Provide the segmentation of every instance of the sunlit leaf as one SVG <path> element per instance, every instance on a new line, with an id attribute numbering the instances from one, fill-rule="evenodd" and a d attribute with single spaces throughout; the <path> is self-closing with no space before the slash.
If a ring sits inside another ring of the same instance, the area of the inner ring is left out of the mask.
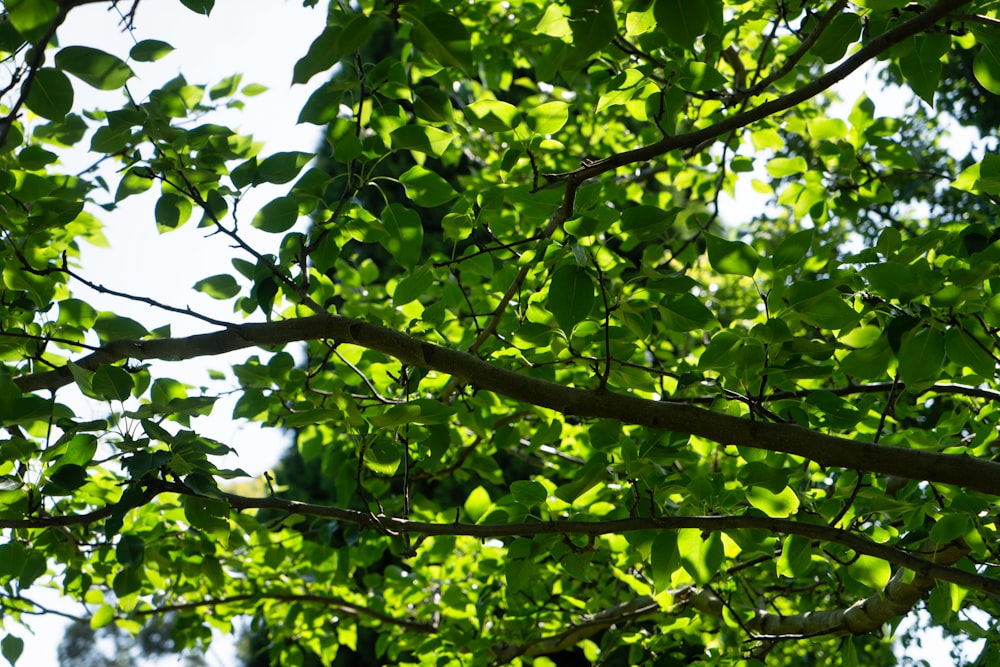
<path id="1" fill-rule="evenodd" d="M 128 66 L 117 57 L 100 50 L 84 46 L 69 46 L 60 50 L 55 57 L 55 64 L 60 69 L 66 71 L 92 86 L 102 90 L 113 90 L 121 88 L 134 74 Z"/>

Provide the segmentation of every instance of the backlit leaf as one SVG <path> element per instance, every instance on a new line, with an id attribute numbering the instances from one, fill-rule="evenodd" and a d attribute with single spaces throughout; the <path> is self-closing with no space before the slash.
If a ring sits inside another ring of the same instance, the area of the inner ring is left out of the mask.
<path id="1" fill-rule="evenodd" d="M 100 50 L 84 46 L 69 46 L 60 50 L 55 57 L 55 63 L 58 68 L 70 73 L 93 87 L 103 90 L 113 90 L 121 88 L 134 74 L 128 66 L 117 57 Z"/>
<path id="2" fill-rule="evenodd" d="M 597 298 L 593 280 L 587 271 L 575 265 L 564 265 L 553 273 L 549 289 L 550 298 L 549 307 L 559 325 L 564 331 L 568 332 L 578 323 L 588 316 L 595 304 Z"/>

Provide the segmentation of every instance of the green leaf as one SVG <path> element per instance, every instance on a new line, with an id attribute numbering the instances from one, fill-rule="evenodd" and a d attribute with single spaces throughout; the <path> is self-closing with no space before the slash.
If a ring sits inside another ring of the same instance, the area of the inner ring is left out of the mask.
<path id="1" fill-rule="evenodd" d="M 165 233 L 177 229 L 189 219 L 192 212 L 192 203 L 185 197 L 172 193 L 164 193 L 159 198 L 154 210 L 154 215 L 159 233 Z"/>
<path id="2" fill-rule="evenodd" d="M 570 26 L 572 33 L 572 48 L 563 66 L 567 69 L 576 69 L 588 60 L 591 56 L 605 47 L 613 40 L 617 32 L 617 27 L 612 0 L 570 0 Z"/>
<path id="3" fill-rule="evenodd" d="M 810 249 L 813 237 L 813 229 L 807 229 L 795 233 L 782 240 L 775 249 L 772 264 L 775 270 L 779 270 L 793 267 L 799 264 L 805 257 Z"/>
<path id="4" fill-rule="evenodd" d="M 60 70 L 51 68 L 41 68 L 37 71 L 33 85 L 25 101 L 25 106 L 38 115 L 51 120 L 61 120 L 68 114 L 72 107 L 74 99 L 74 92 L 69 78 Z"/>
<path id="5" fill-rule="evenodd" d="M 546 488 L 541 484 L 535 481 L 525 480 L 519 480 L 512 483 L 510 489 L 512 495 L 517 502 L 527 507 L 532 507 L 544 505 L 548 494 Z"/>
<path id="6" fill-rule="evenodd" d="M 549 288 L 549 298 L 548 305 L 559 326 L 566 332 L 570 332 L 575 325 L 587 317 L 593 309 L 597 298 L 593 279 L 586 270 L 574 264 L 561 266 L 553 273 Z"/>
<path id="7" fill-rule="evenodd" d="M 697 39 L 707 31 L 711 18 L 711 2 L 707 0 L 701 0 L 694 2 L 687 0 L 655 0 L 654 15 L 661 30 L 665 32 L 670 39 L 684 47 L 692 49 Z"/>
<path id="8" fill-rule="evenodd" d="M 801 173 L 805 173 L 809 168 L 804 158 L 800 156 L 793 157 L 795 158 L 776 157 L 769 160 L 766 169 L 769 174 L 776 178 L 786 177 Z"/>
<path id="9" fill-rule="evenodd" d="M 542 135 L 554 134 L 564 127 L 569 118 L 569 104 L 559 101 L 553 101 L 541 104 L 530 109 L 527 115 L 528 122 L 534 131 Z"/>
<path id="10" fill-rule="evenodd" d="M 314 154 L 298 151 L 276 153 L 266 158 L 257 165 L 255 182 L 267 182 L 277 184 L 282 184 L 292 181 L 300 172 L 303 167 L 314 158 Z"/>
<path id="11" fill-rule="evenodd" d="M 7 634 L 0 642 L 0 653 L 11 665 L 15 664 L 23 652 L 24 642 L 21 638 L 11 634 Z"/>
<path id="12" fill-rule="evenodd" d="M 6 15 L 13 27 L 28 41 L 33 41 L 41 36 L 41 32 L 59 15 L 59 4 L 53 0 L 5 0 L 4 5 Z"/>
<path id="13" fill-rule="evenodd" d="M 138 339 L 146 336 L 150 333 L 140 324 L 134 320 L 108 312 L 100 312 L 94 324 L 94 329 L 98 334 L 103 343 L 123 339 Z"/>
<path id="14" fill-rule="evenodd" d="M 709 262 L 716 271 L 723 274 L 734 274 L 748 276 L 753 276 L 759 263 L 759 256 L 753 248 L 743 242 L 726 240 L 711 234 L 705 234 Z"/>
<path id="15" fill-rule="evenodd" d="M 766 488 L 755 486 L 747 490 L 746 496 L 749 503 L 754 507 L 771 517 L 788 517 L 797 513 L 800 504 L 797 496 L 793 490 L 786 486 L 778 493 L 774 493 Z"/>
<path id="16" fill-rule="evenodd" d="M 241 291 L 241 287 L 231 275 L 227 274 L 220 274 L 197 281 L 193 286 L 195 290 L 200 291 L 216 299 L 222 300 L 231 298 L 237 295 Z"/>
<path id="17" fill-rule="evenodd" d="M 995 95 L 1000 95 L 1000 45 L 989 42 L 984 42 L 975 57 L 973 64 L 973 73 L 976 80 L 983 88 Z"/>
<path id="18" fill-rule="evenodd" d="M 678 331 L 690 331 L 713 328 L 719 324 L 713 312 L 695 296 L 689 293 L 668 296 L 659 302 L 664 312 L 664 324 L 669 330 Z"/>
<path id="19" fill-rule="evenodd" d="M 448 95 L 438 88 L 422 84 L 414 89 L 416 97 L 414 101 L 414 110 L 418 118 L 435 123 L 449 122 L 453 116 L 452 103 Z"/>
<path id="20" fill-rule="evenodd" d="M 85 468 L 76 464 L 63 464 L 53 469 L 48 475 L 49 484 L 44 487 L 44 492 L 49 495 L 69 495 L 74 491 L 84 485 L 87 481 L 87 472 Z"/>
<path id="21" fill-rule="evenodd" d="M 426 266 L 420 266 L 414 271 L 404 276 L 396 285 L 392 293 L 392 302 L 394 307 L 399 307 L 416 300 L 422 296 L 427 294 L 434 282 L 434 276 L 431 270 Z"/>
<path id="22" fill-rule="evenodd" d="M 950 327 L 945 333 L 945 348 L 948 358 L 956 364 L 969 368 L 982 378 L 992 381 L 996 374 L 997 363 L 993 356 L 987 351 L 989 343 L 979 341 L 970 334 L 957 327 Z"/>
<path id="23" fill-rule="evenodd" d="M 943 69 L 939 54 L 935 54 L 919 47 L 916 47 L 899 59 L 900 72 L 914 92 L 930 106 L 934 106 L 934 95 L 938 88 Z"/>
<path id="24" fill-rule="evenodd" d="M 144 559 L 145 551 L 145 543 L 139 536 L 133 535 L 122 535 L 119 539 L 115 552 L 115 556 L 118 563 L 126 567 L 135 567 L 141 565 Z"/>
<path id="25" fill-rule="evenodd" d="M 473 69 L 471 42 L 471 35 L 460 19 L 452 14 L 439 11 L 422 16 L 405 12 L 405 16 L 413 25 L 409 36 L 417 50 L 428 56 L 443 67 L 456 67 L 468 72 Z"/>
<path id="26" fill-rule="evenodd" d="M 119 202 L 130 196 L 147 191 L 152 185 L 154 180 L 149 173 L 143 170 L 130 169 L 123 175 L 115 194 L 115 203 Z"/>
<path id="27" fill-rule="evenodd" d="M 454 134 L 433 127 L 418 125 L 404 125 L 391 132 L 392 149 L 397 150 L 409 150 L 422 153 L 436 157 L 441 157 L 455 138 Z"/>
<path id="28" fill-rule="evenodd" d="M 484 99 L 472 103 L 465 107 L 463 112 L 467 120 L 475 126 L 488 132 L 502 132 L 511 130 L 519 125 L 521 120 L 520 113 L 516 107 L 509 103 L 498 100 Z"/>
<path id="29" fill-rule="evenodd" d="M 416 164 L 399 177 L 406 191 L 406 195 L 415 203 L 420 206 L 431 207 L 439 206 L 455 198 L 459 194 L 440 175 Z"/>
<path id="30" fill-rule="evenodd" d="M 420 416 L 421 412 L 420 406 L 413 403 L 406 403 L 390 406 L 383 414 L 368 416 L 368 422 L 377 428 L 381 429 L 394 427 L 413 422 Z"/>
<path id="31" fill-rule="evenodd" d="M 916 267 L 895 262 L 887 262 L 866 267 L 861 273 L 869 282 L 872 289 L 875 293 L 888 299 L 899 299 L 906 300 L 918 283 L 918 271 Z"/>
<path id="32" fill-rule="evenodd" d="M 915 389 L 921 386 L 932 383 L 940 376 L 945 355 L 945 343 L 944 334 L 935 328 L 924 327 L 919 329 L 908 338 L 904 339 L 898 353 L 899 371 L 900 380 L 910 388 Z"/>
<path id="33" fill-rule="evenodd" d="M 673 532 L 664 531 L 657 534 L 653 541 L 650 553 L 650 565 L 654 588 L 658 592 L 664 590 L 669 586 L 672 574 L 680 567 L 680 557 L 677 534 Z"/>
<path id="34" fill-rule="evenodd" d="M 691 529 L 678 530 L 678 549 L 682 566 L 697 583 L 704 583 L 715 577 L 724 559 L 725 555 L 720 532 L 714 532 L 704 534 L 700 531 Z"/>
<path id="35" fill-rule="evenodd" d="M 850 12 L 838 14 L 823 31 L 816 42 L 810 50 L 810 54 L 819 58 L 827 64 L 833 64 L 843 58 L 851 44 L 855 43 L 862 35 L 862 21 L 860 15 Z M 809 24 L 809 30 L 813 29 L 815 24 Z"/>
<path id="36" fill-rule="evenodd" d="M 335 120 L 340 110 L 340 104 L 344 96 L 343 88 L 331 82 L 321 86 L 314 91 L 303 107 L 297 119 L 297 123 L 308 123 L 318 125 L 325 125 Z"/>
<path id="37" fill-rule="evenodd" d="M 143 578 L 140 571 L 136 568 L 130 567 L 125 567 L 118 570 L 113 576 L 112 589 L 118 598 L 124 598 L 129 595 L 137 592 L 141 590 L 143 582 Z"/>
<path id="38" fill-rule="evenodd" d="M 793 308 L 805 322 L 824 329 L 839 329 L 854 325 L 862 316 L 843 299 L 838 293 L 826 292 L 815 298 L 798 304 Z"/>
<path id="39" fill-rule="evenodd" d="M 115 612 L 113 608 L 106 604 L 102 604 L 90 619 L 90 627 L 95 630 L 106 626 L 114 620 Z"/>
<path id="40" fill-rule="evenodd" d="M 868 555 L 859 555 L 855 561 L 848 566 L 847 571 L 854 580 L 874 590 L 883 590 L 891 577 L 891 565 L 885 561 Z"/>
<path id="41" fill-rule="evenodd" d="M 84 46 L 70 46 L 62 49 L 55 55 L 55 63 L 57 67 L 73 75 L 92 86 L 102 90 L 114 90 L 122 88 L 125 84 L 134 74 L 127 64 L 116 57 L 100 50 Z"/>
<path id="42" fill-rule="evenodd" d="M 727 82 L 726 77 L 713 67 L 701 62 L 686 62 L 677 81 L 686 90 L 697 92 L 722 88 Z"/>
<path id="43" fill-rule="evenodd" d="M 136 61 L 145 62 L 153 62 L 161 59 L 174 50 L 174 47 L 167 43 L 159 40 L 151 39 L 147 39 L 139 42 L 132 47 L 130 51 L 130 57 Z"/>
<path id="44" fill-rule="evenodd" d="M 387 249 L 400 265 L 409 270 L 413 270 L 421 258 L 424 232 L 422 223 L 419 215 L 416 211 L 394 203 L 386 207 L 382 213 L 382 224 L 388 234 L 387 238 L 380 240 L 381 245 Z"/>
<path id="45" fill-rule="evenodd" d="M 290 197 L 283 196 L 274 199 L 262 207 L 254 217 L 251 223 L 253 227 L 272 233 L 282 233 L 294 226 L 299 216 L 299 210 L 297 201 Z"/>
<path id="46" fill-rule="evenodd" d="M 486 513 L 493 503 L 487 490 L 481 486 L 477 486 L 468 495 L 464 504 L 464 510 L 473 522 L 478 522 Z"/>
<path id="47" fill-rule="evenodd" d="M 340 45 L 343 29 L 339 26 L 334 25 L 326 27 L 320 35 L 313 40 L 305 56 L 296 62 L 293 69 L 292 84 L 306 83 L 317 73 L 328 70 L 334 66 L 343 54 Z"/>
<path id="48" fill-rule="evenodd" d="M 790 535 L 784 538 L 781 553 L 776 564 L 776 573 L 780 576 L 794 578 L 807 574 L 811 564 L 811 543 L 809 539 L 796 535 Z"/>
<path id="49" fill-rule="evenodd" d="M 663 235 L 672 229 L 677 216 L 682 209 L 677 207 L 667 210 L 654 206 L 640 205 L 626 208 L 621 215 L 621 227 L 623 231 L 641 241 L 648 241 Z"/>
<path id="50" fill-rule="evenodd" d="M 255 184 L 258 179 L 257 170 L 258 172 L 258 165 L 256 157 L 253 157 L 236 166 L 230 173 L 230 179 L 236 189 L 242 189 L 251 184 Z"/>
<path id="51" fill-rule="evenodd" d="M 109 365 L 103 365 L 95 372 L 91 382 L 92 389 L 99 396 L 108 400 L 124 401 L 130 396 L 134 385 L 131 375 L 122 368 Z"/>
<path id="52" fill-rule="evenodd" d="M 180 0 L 182 4 L 193 12 L 207 16 L 209 15 L 214 6 L 215 0 Z"/>

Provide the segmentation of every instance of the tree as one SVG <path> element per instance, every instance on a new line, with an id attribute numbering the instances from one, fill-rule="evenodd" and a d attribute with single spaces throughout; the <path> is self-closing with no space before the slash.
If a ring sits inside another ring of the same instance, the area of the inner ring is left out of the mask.
<path id="1" fill-rule="evenodd" d="M 331 5 L 326 26 L 294 68 L 296 84 L 316 87 L 299 120 L 324 127 L 333 166 L 319 169 L 308 154 L 262 146 L 211 119 L 212 108 L 254 103 L 237 76 L 209 88 L 177 77 L 142 100 L 127 95 L 128 80 L 171 46 L 143 38 L 126 58 L 91 45 L 58 46 L 59 28 L 87 3 L 114 6 L 128 28 L 142 6 L 105 0 L 6 1 L 0 39 L 8 64 L 0 133 L 2 424 L 0 499 L 2 605 L 11 621 L 46 611 L 30 589 L 48 586 L 83 605 L 80 621 L 138 632 L 146 619 L 170 615 L 173 646 L 199 647 L 243 617 L 268 630 L 266 651 L 273 664 L 327 663 L 373 636 L 365 660 L 396 664 L 882 664 L 891 660 L 890 630 L 919 607 L 950 636 L 985 640 L 981 665 L 999 650 L 996 629 L 969 621 L 970 609 L 998 618 L 996 417 L 1000 274 L 995 213 L 1000 163 L 995 155 L 954 156 L 942 139 L 937 115 L 881 118 L 865 94 L 836 116 L 834 85 L 862 67 L 880 67 L 928 105 L 944 98 L 958 121 L 975 125 L 979 106 L 953 101 L 1000 93 L 996 2 L 824 1 L 370 2 Z M 225 236 L 233 247 L 193 288 L 232 305 L 226 319 L 90 280 L 78 260 L 80 241 L 103 242 L 100 219 L 129 197 L 141 197 L 162 233 Z M 232 418 L 295 431 L 298 455 L 323 483 L 324 502 L 290 499 L 270 477 L 252 483 L 214 461 L 230 447 L 196 432 L 191 418 L 211 412 L 220 392 L 171 379 L 172 360 L 216 357 L 237 349 L 251 355 L 231 368 L 241 395 Z M 80 110 L 73 101 L 80 86 L 127 90 L 119 109 Z M 83 285 L 155 310 L 102 312 L 82 298 Z M 769 206 L 722 204 L 748 178 Z M 97 167 L 67 174 L 59 156 L 83 146 Z M 239 207 L 249 192 L 271 185 L 282 193 L 253 212 Z M 204 333 L 171 338 L 168 322 L 179 317 L 197 320 Z M 404 47 L 380 53 L 361 47 L 389 30 Z M 22 646 L 9 634 L 0 647 L 13 664 Z M 185 7 L 209 15 L 213 0 L 181 0 Z M 971 62 L 978 88 L 953 77 Z"/>

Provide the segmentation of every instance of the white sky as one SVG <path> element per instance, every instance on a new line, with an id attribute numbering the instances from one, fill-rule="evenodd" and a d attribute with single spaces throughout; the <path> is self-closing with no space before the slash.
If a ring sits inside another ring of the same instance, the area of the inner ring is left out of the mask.
<path id="1" fill-rule="evenodd" d="M 271 90 L 248 100 L 245 109 L 199 120 L 223 124 L 268 143 L 262 155 L 289 150 L 314 151 L 321 137 L 318 127 L 295 124 L 298 112 L 323 75 L 304 86 L 290 86 L 292 67 L 325 25 L 325 1 L 320 8 L 303 8 L 299 0 L 218 0 L 210 20 L 192 13 L 177 1 L 141 2 L 132 34 L 121 33 L 117 15 L 102 5 L 76 8 L 59 34 L 61 46 L 80 45 L 94 46 L 125 59 L 136 40 L 157 39 L 170 43 L 177 50 L 156 63 L 130 63 L 138 76 L 127 84 L 134 98 L 141 101 L 149 92 L 180 73 L 191 83 L 211 85 L 236 72 L 244 73 L 243 85 L 260 82 Z M 220 302 L 190 290 L 195 281 L 215 273 L 232 272 L 229 257 L 241 255 L 221 236 L 210 237 L 193 222 L 164 236 L 157 233 L 152 214 L 156 187 L 144 196 L 130 198 L 115 212 L 92 211 L 104 221 L 112 249 L 98 249 L 84 244 L 82 267 L 85 277 L 113 289 L 148 296 L 173 306 L 188 307 L 219 319 L 240 321 L 231 311 L 231 302 Z M 239 458 L 231 463 L 255 475 L 272 466 L 291 440 L 285 434 L 237 424 L 230 420 L 232 401 L 220 401 L 211 417 L 195 427 L 239 450 Z M 94 293 L 79 285 L 72 286 L 79 296 L 102 308 L 130 316 L 153 328 L 170 322 L 175 336 L 210 331 L 205 323 Z M 56 647 L 62 635 L 61 622 L 37 622 L 34 638 L 19 629 L 9 628 L 25 639 L 25 651 L 18 664 L 33 667 L 57 666 Z M 171 376 L 197 386 L 207 382 L 206 367 L 226 371 L 229 364 L 246 357 L 246 353 L 234 353 L 220 359 L 169 364 L 157 361 L 153 376 Z M 242 202 L 241 231 L 249 243 L 262 252 L 273 252 L 280 237 L 253 230 L 248 223 L 252 210 L 284 192 L 279 188 L 263 189 Z M 75 80 L 76 108 L 116 108 L 122 105 L 121 92 L 99 92 Z M 939 643 L 936 650 L 909 651 L 910 657 L 928 659 L 933 664 L 947 664 L 950 660 Z M 855 74 L 847 83 L 849 101 L 866 83 L 863 76 Z M 209 657 L 214 664 L 228 664 L 232 659 L 228 648 L 219 648 Z M 740 185 L 741 206 L 730 201 L 725 208 L 747 215 L 743 195 L 754 197 Z M 878 101 L 880 114 L 898 113 L 899 105 L 884 98 Z M 83 169 L 91 160 L 83 156 L 70 167 Z M 112 177 L 109 201 L 118 182 Z"/>
<path id="2" fill-rule="evenodd" d="M 157 39 L 170 43 L 176 50 L 156 63 L 129 62 L 137 75 L 127 86 L 137 101 L 180 73 L 191 83 L 213 85 L 233 73 L 244 73 L 242 85 L 259 82 L 270 91 L 248 99 L 244 111 L 232 111 L 199 120 L 224 124 L 267 144 L 262 155 L 288 150 L 314 151 L 322 136 L 319 127 L 295 124 L 300 108 L 323 77 L 319 74 L 311 85 L 291 86 L 292 67 L 325 25 L 325 1 L 316 8 L 303 8 L 300 0 L 218 0 L 210 18 L 195 14 L 176 1 L 141 2 L 132 34 L 122 33 L 115 13 L 102 4 L 74 9 L 59 34 L 60 46 L 88 45 L 125 59 L 136 40 Z M 241 321 L 242 316 L 232 313 L 231 302 L 221 302 L 190 290 L 196 280 L 219 273 L 235 273 L 228 259 L 234 256 L 252 259 L 233 250 L 222 236 L 206 237 L 208 230 L 196 228 L 197 217 L 179 230 L 160 236 L 151 214 L 158 190 L 154 186 L 148 193 L 128 199 L 115 212 L 91 211 L 105 222 L 111 249 L 102 249 L 83 244 L 82 271 L 86 278 L 112 289 L 151 297 L 166 304 L 190 308 L 222 320 Z M 239 458 L 226 462 L 255 475 L 271 467 L 291 441 L 287 433 L 234 423 L 230 418 L 235 398 L 219 402 L 210 418 L 201 420 L 194 428 L 239 450 Z M 202 322 L 92 292 L 79 284 L 73 284 L 76 294 L 99 308 L 135 318 L 150 328 L 170 323 L 175 336 L 211 331 L 212 327 Z M 35 637 L 16 627 L 7 628 L 25 640 L 25 650 L 17 664 L 29 667 L 57 666 L 56 649 L 62 634 L 63 622 L 52 619 L 34 622 Z M 237 352 L 205 362 L 155 363 L 154 376 L 169 376 L 199 387 L 207 382 L 206 367 L 223 371 L 247 354 Z M 249 226 L 250 212 L 283 192 L 281 188 L 261 189 L 244 200 L 241 233 L 260 252 L 275 252 L 280 235 L 265 234 Z M 74 80 L 76 113 L 85 108 L 119 108 L 124 100 L 120 91 L 102 92 Z M 215 665 L 231 663 L 228 649 L 221 646 L 209 655 Z M 83 169 L 93 158 L 82 154 L 77 162 L 65 162 L 71 169 Z M 111 200 L 118 180 L 112 176 L 107 201 Z"/>

